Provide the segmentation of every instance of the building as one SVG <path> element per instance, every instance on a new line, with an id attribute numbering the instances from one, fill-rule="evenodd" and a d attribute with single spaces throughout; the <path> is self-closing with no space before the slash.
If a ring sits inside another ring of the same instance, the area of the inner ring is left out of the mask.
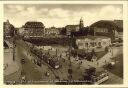
<path id="1" fill-rule="evenodd" d="M 113 20 L 101 20 L 99 21 L 94 23 L 90 26 L 91 30 L 93 30 L 95 36 L 104 36 L 109 37 L 113 40 L 117 38 L 118 37 L 118 33 L 123 31 L 123 21 L 120 21 L 118 22 L 117 20 L 111 21 Z M 120 22 L 121 27 L 120 25 L 119 27 L 119 23 Z"/>
<path id="2" fill-rule="evenodd" d="M 59 35 L 60 33 L 59 29 L 53 26 L 54 27 L 46 28 L 45 30 L 45 34 L 48 35 Z"/>
<path id="3" fill-rule="evenodd" d="M 44 31 L 45 27 L 43 23 L 41 22 L 32 21 L 28 21 L 28 23 L 27 21 L 23 27 L 24 31 L 25 29 L 25 33 L 26 35 L 24 36 L 35 37 L 42 37 L 44 35 Z"/>
<path id="4" fill-rule="evenodd" d="M 78 32 L 84 28 L 84 23 L 82 18 L 81 17 L 80 22 L 78 25 L 69 25 L 65 26 L 66 30 L 66 34 L 68 35 L 72 33 L 70 32 Z"/>
<path id="5" fill-rule="evenodd" d="M 79 25 L 68 25 L 64 28 L 66 28 L 66 34 L 68 35 L 72 33 L 70 32 L 78 32 L 80 28 L 79 29 Z"/>
<path id="6" fill-rule="evenodd" d="M 83 49 L 88 51 L 92 51 L 93 49 L 96 50 L 98 49 L 105 50 L 105 48 L 111 45 L 111 38 L 106 37 L 102 36 L 89 36 L 85 37 L 78 37 L 76 40 L 76 44 L 78 47 L 78 49 Z"/>
<path id="7" fill-rule="evenodd" d="M 118 38 L 122 39 L 123 41 L 123 20 L 114 20 L 114 23 L 119 27 L 118 32 Z"/>
<path id="8" fill-rule="evenodd" d="M 9 21 L 8 19 L 5 23 L 4 21 L 3 27 L 4 31 L 4 37 L 7 37 L 5 38 L 13 36 L 14 28 L 14 27 Z"/>
<path id="9" fill-rule="evenodd" d="M 84 23 L 82 17 L 80 20 L 79 26 L 80 30 L 84 28 Z"/>

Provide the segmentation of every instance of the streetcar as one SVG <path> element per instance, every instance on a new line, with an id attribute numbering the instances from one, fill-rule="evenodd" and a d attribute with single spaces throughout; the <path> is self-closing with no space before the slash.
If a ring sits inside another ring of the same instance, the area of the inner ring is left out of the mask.
<path id="1" fill-rule="evenodd" d="M 97 85 L 102 83 L 108 80 L 109 78 L 109 76 L 108 71 L 104 70 L 106 71 L 95 72 L 94 74 L 90 75 L 85 75 L 85 82 L 88 84 L 93 84 Z"/>
<path id="2" fill-rule="evenodd" d="M 34 47 L 30 49 L 31 52 L 36 55 L 39 59 L 36 58 L 35 61 L 36 64 L 40 66 L 41 66 L 42 62 L 43 61 L 51 66 L 52 68 L 57 69 L 60 67 L 59 61 L 56 59 L 60 57 L 53 57 L 46 53 L 44 53 L 36 47 Z"/>

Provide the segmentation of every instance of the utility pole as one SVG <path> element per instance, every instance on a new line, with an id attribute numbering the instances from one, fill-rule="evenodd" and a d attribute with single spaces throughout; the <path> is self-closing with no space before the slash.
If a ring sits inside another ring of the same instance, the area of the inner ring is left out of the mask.
<path id="1" fill-rule="evenodd" d="M 15 61 L 15 30 L 13 30 L 13 36 L 12 34 L 13 40 L 13 61 Z"/>
<path id="2" fill-rule="evenodd" d="M 72 41 L 72 37 L 70 32 L 68 35 L 70 41 L 69 42 L 69 57 L 68 58 L 70 62 L 69 65 L 68 74 L 69 72 L 69 80 L 73 79 L 72 78 L 72 68 L 71 65 L 72 67 L 71 62 L 71 56 L 70 58 L 71 54 L 71 49 L 72 45 L 71 47 Z"/>
<path id="3" fill-rule="evenodd" d="M 15 43 L 13 38 L 13 61 L 15 61 Z"/>

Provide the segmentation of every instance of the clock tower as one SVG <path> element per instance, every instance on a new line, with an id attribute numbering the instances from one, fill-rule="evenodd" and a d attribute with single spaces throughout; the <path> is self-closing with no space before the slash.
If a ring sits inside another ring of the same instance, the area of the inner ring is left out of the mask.
<path id="1" fill-rule="evenodd" d="M 83 19 L 81 17 L 79 25 L 80 31 L 84 26 Z"/>

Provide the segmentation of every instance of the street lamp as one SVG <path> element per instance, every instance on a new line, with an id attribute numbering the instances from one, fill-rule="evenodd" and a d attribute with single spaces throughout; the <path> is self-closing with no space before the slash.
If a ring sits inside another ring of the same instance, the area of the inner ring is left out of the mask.
<path id="1" fill-rule="evenodd" d="M 72 66 L 71 63 L 71 58 L 70 57 L 71 53 L 71 49 L 72 45 L 71 47 L 72 41 L 71 42 L 72 38 L 71 32 L 69 32 L 68 35 L 70 41 L 69 42 L 69 57 L 68 58 L 70 62 L 69 65 L 68 74 L 69 72 L 69 78 L 71 81 L 72 77 L 72 71 L 73 73 L 71 66 Z"/>
<path id="2" fill-rule="evenodd" d="M 13 37 L 13 61 L 15 61 L 15 34 Z"/>

